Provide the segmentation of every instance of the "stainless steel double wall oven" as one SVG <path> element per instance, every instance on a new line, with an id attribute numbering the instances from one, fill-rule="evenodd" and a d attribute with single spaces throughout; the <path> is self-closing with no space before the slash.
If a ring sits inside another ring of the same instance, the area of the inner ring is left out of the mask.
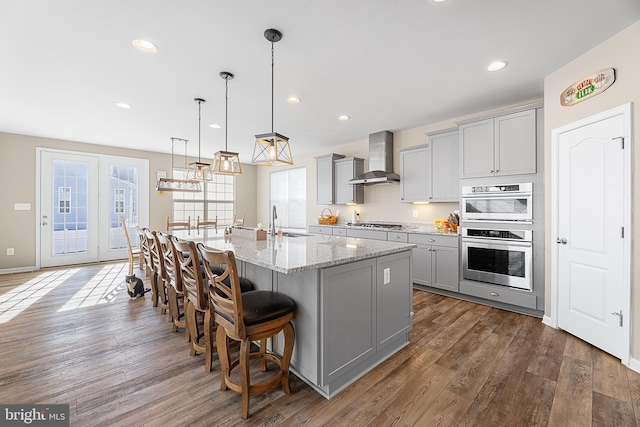
<path id="1" fill-rule="evenodd" d="M 479 281 L 532 291 L 533 277 L 533 250 L 532 231 L 525 228 L 533 222 L 533 183 L 519 183 L 518 184 L 463 186 L 461 213 L 463 225 L 461 229 L 462 249 L 462 273 L 464 279 Z"/>

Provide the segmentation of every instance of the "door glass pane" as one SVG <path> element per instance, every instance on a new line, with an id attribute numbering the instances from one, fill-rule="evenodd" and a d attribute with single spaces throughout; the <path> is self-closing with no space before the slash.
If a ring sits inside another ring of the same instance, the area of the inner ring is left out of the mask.
<path id="1" fill-rule="evenodd" d="M 88 220 L 88 163 L 80 161 L 53 160 L 53 216 L 52 255 L 79 253 L 86 253 L 88 246 L 87 224 Z"/>
<path id="2" fill-rule="evenodd" d="M 132 247 L 136 248 L 138 244 L 137 234 L 135 228 L 138 224 L 138 167 L 119 165 L 110 165 L 109 170 L 109 201 L 108 205 L 109 213 L 109 248 L 113 250 L 127 248 L 125 237 L 119 222 L 119 218 L 123 216 L 127 225 L 128 233 Z"/>

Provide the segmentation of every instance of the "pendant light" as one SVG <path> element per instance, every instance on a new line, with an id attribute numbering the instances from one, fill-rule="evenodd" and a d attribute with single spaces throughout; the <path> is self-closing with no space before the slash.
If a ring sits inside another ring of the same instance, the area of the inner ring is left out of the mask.
<path id="1" fill-rule="evenodd" d="M 253 154 L 252 163 L 268 166 L 276 164 L 281 164 L 292 165 L 293 163 L 289 142 L 289 138 L 273 131 L 274 116 L 274 44 L 282 39 L 282 33 L 275 29 L 267 29 L 264 33 L 264 37 L 271 42 L 271 93 L 272 110 L 271 113 L 271 133 L 257 134 Z"/>
<path id="2" fill-rule="evenodd" d="M 161 177 L 157 180 L 156 190 L 160 194 L 167 191 L 196 192 L 202 191 L 200 181 L 196 180 L 180 179 Z M 171 170 L 171 174 L 173 177 L 174 163 L 174 146 L 176 141 L 183 142 L 185 149 L 185 170 L 186 168 L 187 144 L 188 140 L 179 138 L 171 137 L 171 162 L 172 166 Z"/>
<path id="3" fill-rule="evenodd" d="M 212 168 L 211 169 L 213 174 L 224 175 L 237 175 L 242 174 L 242 170 L 238 153 L 226 151 L 228 150 L 228 81 L 234 78 L 234 74 L 224 71 L 219 73 L 220 77 L 225 80 L 225 151 L 219 151 L 214 155 Z"/>
<path id="4" fill-rule="evenodd" d="M 201 150 L 201 104 L 207 101 L 201 98 L 195 98 L 194 101 L 198 103 L 198 161 L 189 163 L 187 174 L 187 179 L 192 179 L 200 181 L 212 181 L 212 175 L 211 171 L 210 164 L 201 162 L 201 158 L 200 154 Z"/>

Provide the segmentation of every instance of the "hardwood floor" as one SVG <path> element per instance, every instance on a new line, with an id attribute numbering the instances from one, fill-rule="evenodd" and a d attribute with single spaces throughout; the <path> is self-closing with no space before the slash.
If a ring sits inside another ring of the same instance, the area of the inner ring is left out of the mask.
<path id="1" fill-rule="evenodd" d="M 539 319 L 420 291 L 414 291 L 414 327 L 410 335 L 411 344 L 331 400 L 326 400 L 296 377 L 291 377 L 291 395 L 284 394 L 279 386 L 251 397 L 251 417 L 245 421 L 240 418 L 240 395 L 231 391 L 221 392 L 219 369 L 205 374 L 202 354 L 191 358 L 183 334 L 172 332 L 168 317 L 152 306 L 149 296 L 130 302 L 123 281 L 128 266 L 123 262 L 0 276 L 0 403 L 69 403 L 71 426 L 211 425 L 294 426 L 415 426 L 636 426 L 640 418 L 640 375 L 622 365 L 619 360 L 566 333 L 544 326 Z"/>

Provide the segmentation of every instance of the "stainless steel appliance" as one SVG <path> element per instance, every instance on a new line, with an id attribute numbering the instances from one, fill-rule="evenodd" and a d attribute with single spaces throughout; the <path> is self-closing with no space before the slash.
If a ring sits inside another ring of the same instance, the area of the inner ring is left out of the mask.
<path id="1" fill-rule="evenodd" d="M 533 214 L 532 200 L 533 198 L 533 183 L 519 183 L 517 184 L 492 185 L 462 186 L 462 201 L 461 208 L 463 221 L 531 221 Z"/>
<path id="2" fill-rule="evenodd" d="M 351 223 L 353 222 L 345 224 L 348 226 L 354 227 L 369 228 L 382 228 L 386 229 L 399 230 L 403 227 L 401 224 L 385 223 Z"/>
<path id="3" fill-rule="evenodd" d="M 480 281 L 528 290 L 532 290 L 532 254 L 533 250 L 532 231 L 528 230 L 509 230 L 462 228 L 461 231 L 463 275 L 464 279 Z"/>

